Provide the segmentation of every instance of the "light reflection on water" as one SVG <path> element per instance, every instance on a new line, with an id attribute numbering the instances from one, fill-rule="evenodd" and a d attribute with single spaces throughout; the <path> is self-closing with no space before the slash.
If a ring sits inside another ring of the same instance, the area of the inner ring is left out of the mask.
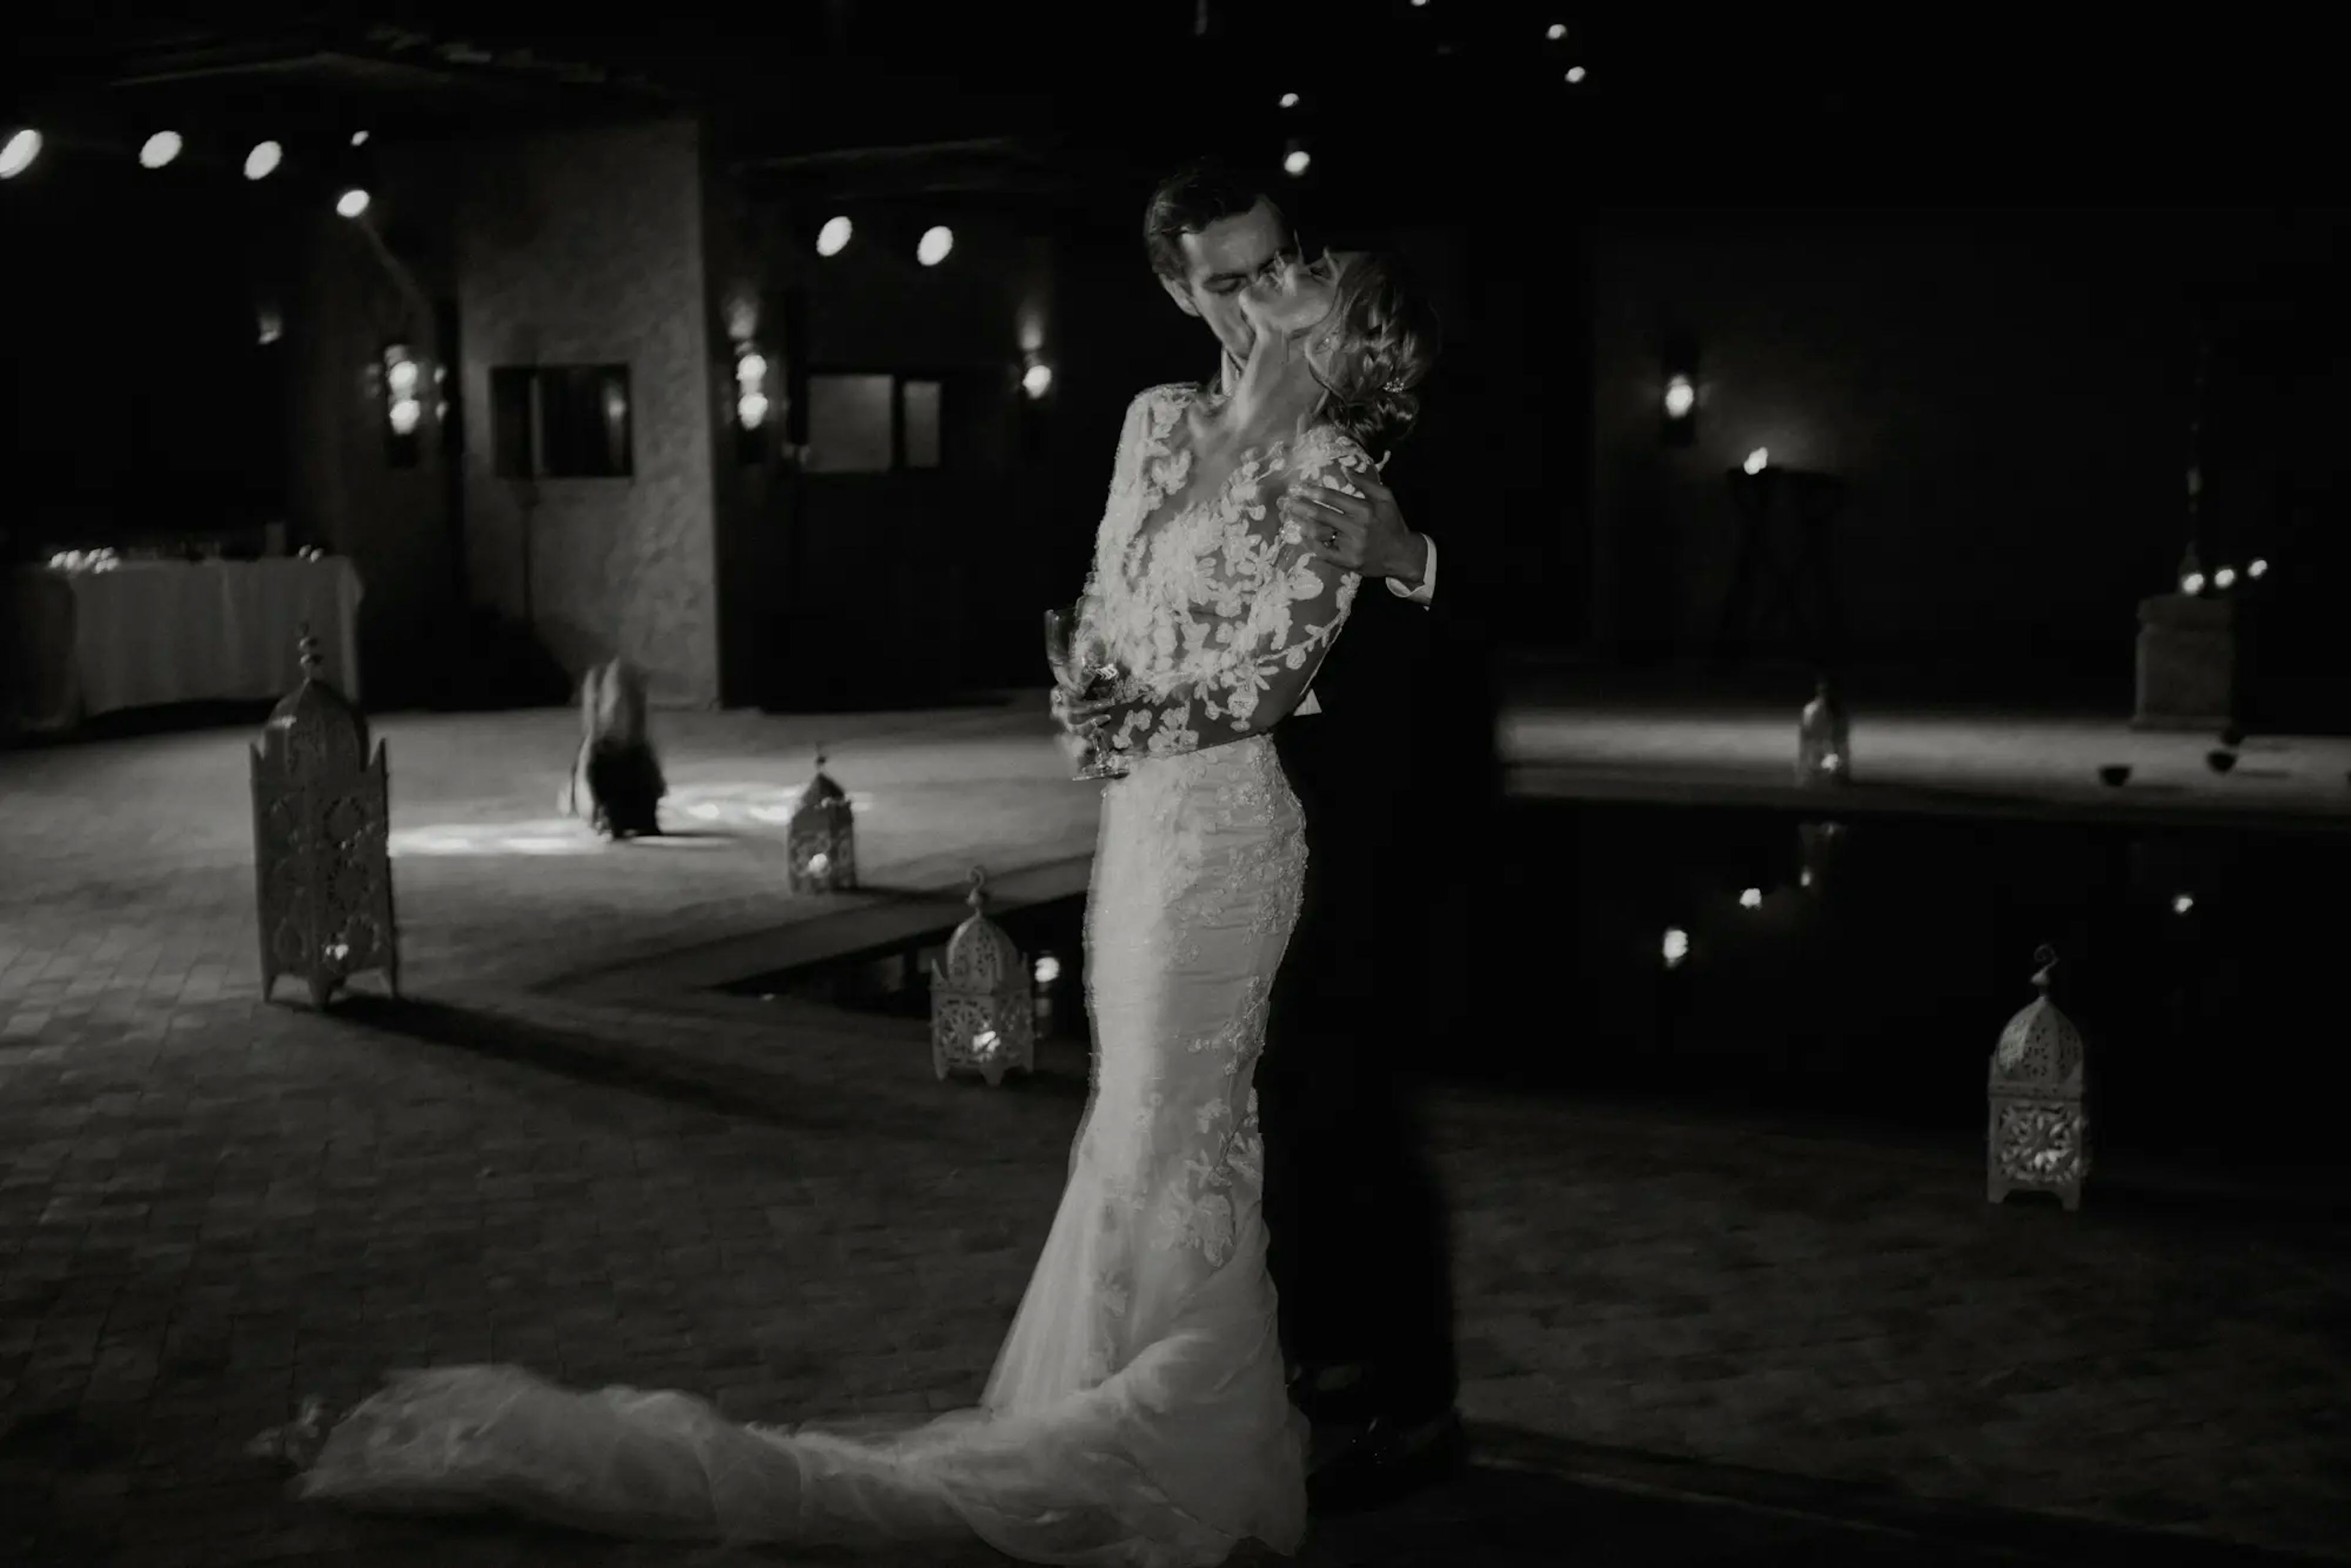
<path id="1" fill-rule="evenodd" d="M 1641 1091 L 1683 1099 L 1835 1109 L 1914 1124 L 1980 1126 L 1989 1052 L 2007 1019 L 2032 999 L 2035 949 L 2046 941 L 2060 952 L 2056 998 L 2087 1035 L 2105 1136 L 2142 1146 L 2275 1141 L 2283 1116 L 2321 1115 L 2317 1093 L 2278 1093 L 2263 1073 L 2309 1074 L 2295 1017 L 2339 1017 L 2317 925 L 2296 915 L 2351 871 L 2351 845 L 2217 832 L 1869 818 L 1859 822 L 1660 807 L 1550 805 L 1517 814 L 1503 883 L 1484 902 L 1466 1029 L 1426 1052 L 1447 1075 L 1542 1088 Z M 732 985 L 917 1019 L 928 1012 L 922 954 L 944 930 L 904 950 Z M 1025 956 L 1051 953 L 1053 1033 L 1083 1040 L 1082 898 L 1002 915 Z"/>

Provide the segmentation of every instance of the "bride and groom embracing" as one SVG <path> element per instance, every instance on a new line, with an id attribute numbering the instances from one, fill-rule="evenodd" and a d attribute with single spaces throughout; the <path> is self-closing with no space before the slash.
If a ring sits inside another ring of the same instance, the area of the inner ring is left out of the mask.
<path id="1" fill-rule="evenodd" d="M 1310 1510 L 1383 1500 L 1460 1462 L 1445 1254 L 1433 1189 L 1413 1162 L 1371 983 L 1422 961 L 1378 893 L 1398 804 L 1390 779 L 1363 769 L 1338 737 L 1383 724 L 1383 691 L 1344 684 L 1341 627 L 1381 621 L 1356 600 L 1363 576 L 1386 577 L 1397 622 L 1429 613 L 1435 548 L 1405 528 L 1371 455 L 1405 433 L 1437 349 L 1435 318 L 1394 260 L 1364 254 L 1305 261 L 1280 209 L 1258 186 L 1197 165 L 1159 188 L 1144 225 L 1154 268 L 1179 306 L 1209 327 L 1226 352 L 1217 382 L 1149 389 L 1129 406 L 1069 658 L 1057 662 L 1056 715 L 1105 783 L 1085 936 L 1095 1078 L 1057 1217 L 978 1408 L 880 1431 L 740 1424 L 684 1392 L 565 1390 L 516 1366 L 458 1366 L 402 1374 L 344 1417 L 307 1460 L 300 1494 L 356 1507 L 446 1513 L 496 1508 L 597 1531 L 665 1538 L 862 1546 L 976 1536 L 1019 1560 L 1105 1565 L 1217 1564 L 1248 1539 L 1294 1552 Z"/>

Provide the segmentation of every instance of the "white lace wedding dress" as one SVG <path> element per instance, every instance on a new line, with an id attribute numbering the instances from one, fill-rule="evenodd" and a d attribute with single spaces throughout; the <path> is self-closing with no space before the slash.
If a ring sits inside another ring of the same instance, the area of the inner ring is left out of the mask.
<path id="1" fill-rule="evenodd" d="M 635 1536 L 839 1545 L 979 1537 L 1014 1558 L 1057 1564 L 1217 1564 L 1248 1537 L 1292 1552 L 1304 1535 L 1303 1426 L 1287 1400 L 1260 1210 L 1261 1155 L 1251 1083 L 1271 984 L 1297 915 L 1305 862 L 1301 816 L 1264 729 L 1295 707 L 1344 619 L 1358 581 L 1310 560 L 1270 502 L 1281 487 L 1369 468 L 1359 448 L 1327 429 L 1251 454 L 1225 480 L 1194 479 L 1181 414 L 1198 391 L 1168 386 L 1135 399 L 1123 434 L 1082 618 L 1134 679 L 1134 700 L 1117 726 L 1132 769 L 1106 785 L 1087 931 L 1096 1079 L 1057 1218 L 978 1408 L 877 1434 L 736 1423 L 687 1393 L 562 1389 L 515 1366 L 457 1366 L 402 1375 L 339 1423 L 300 1480 L 302 1495 L 362 1508 L 446 1513 L 496 1507 L 580 1528 Z"/>

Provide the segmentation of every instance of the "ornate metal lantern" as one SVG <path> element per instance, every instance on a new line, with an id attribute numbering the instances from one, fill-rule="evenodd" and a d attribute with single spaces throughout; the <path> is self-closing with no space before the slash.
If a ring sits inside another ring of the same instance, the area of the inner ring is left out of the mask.
<path id="1" fill-rule="evenodd" d="M 351 974 L 381 969 L 393 996 L 398 994 L 397 936 L 388 847 L 388 775 L 381 744 L 370 754 L 368 722 L 319 673 L 319 645 L 305 625 L 299 643 L 302 684 L 277 705 L 251 757 L 263 992 L 267 998 L 280 976 L 305 976 L 315 1005 L 323 1008 Z"/>
<path id="2" fill-rule="evenodd" d="M 857 883 L 852 810 L 845 791 L 822 770 L 827 758 L 820 752 L 816 758 L 817 771 L 790 816 L 787 834 L 789 887 L 793 893 L 855 890 Z"/>
<path id="3" fill-rule="evenodd" d="M 2050 999 L 2049 990 L 2057 958 L 2053 948 L 2043 946 L 2035 954 L 2041 967 L 2032 980 L 2041 994 L 2009 1021 L 1993 1053 L 1989 1074 L 1988 1199 L 1998 1204 L 2015 1189 L 2055 1192 L 2067 1210 L 2075 1210 L 2090 1163 L 2088 1122 L 2085 1104 L 2085 1055 L 2083 1039 L 2074 1024 Z"/>
<path id="4" fill-rule="evenodd" d="M 932 976 L 932 1033 L 935 1072 L 943 1081 L 951 1071 L 977 1071 L 991 1087 L 999 1084 L 1008 1069 L 1033 1071 L 1033 1010 L 1029 975 L 1019 950 L 1007 933 L 986 915 L 985 872 L 975 866 L 967 902 L 974 912 L 956 930 Z"/>

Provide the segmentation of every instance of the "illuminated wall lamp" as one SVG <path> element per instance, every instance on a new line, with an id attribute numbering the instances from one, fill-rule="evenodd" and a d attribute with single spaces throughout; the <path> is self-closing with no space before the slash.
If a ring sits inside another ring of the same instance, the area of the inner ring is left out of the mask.
<path id="1" fill-rule="evenodd" d="M 414 467 L 418 465 L 423 409 L 421 398 L 423 376 L 421 364 L 409 346 L 394 343 L 382 350 L 382 368 L 388 464 L 396 468 Z"/>
<path id="2" fill-rule="evenodd" d="M 1663 441 L 1668 445 L 1689 446 L 1696 441 L 1698 404 L 1698 356 L 1695 343 L 1685 336 L 1677 335 L 1668 340 L 1664 358 L 1665 382 L 1661 403 Z"/>
<path id="3" fill-rule="evenodd" d="M 738 462 L 751 465 L 763 461 L 768 452 L 767 432 L 775 413 L 767 389 L 771 366 L 765 353 L 751 340 L 737 343 L 735 368 L 735 423 Z"/>

